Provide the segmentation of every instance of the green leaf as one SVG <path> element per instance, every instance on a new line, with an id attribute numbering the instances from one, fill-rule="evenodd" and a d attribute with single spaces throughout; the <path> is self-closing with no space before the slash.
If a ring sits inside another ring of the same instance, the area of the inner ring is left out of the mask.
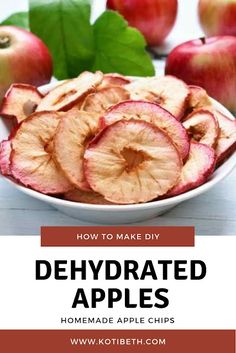
<path id="1" fill-rule="evenodd" d="M 93 31 L 90 22 L 90 14 L 91 8 L 89 0 L 30 0 L 30 27 L 31 31 L 41 38 L 48 47 L 53 57 L 54 65 L 54 75 L 59 79 L 69 78 L 77 75 L 90 67 L 93 61 L 94 54 Z"/>
<path id="2" fill-rule="evenodd" d="M 4 20 L 1 24 L 2 25 L 12 25 L 16 26 L 21 27 L 28 30 L 29 28 L 29 23 L 28 12 L 18 12 L 13 14 Z"/>
<path id="3" fill-rule="evenodd" d="M 137 30 L 128 26 L 126 21 L 118 13 L 111 11 L 106 11 L 97 19 L 94 25 L 95 54 L 95 58 L 93 66 L 93 71 L 98 69 L 104 72 L 116 72 L 127 75 L 140 76 L 152 76 L 155 72 L 151 59 L 145 49 L 146 43 L 141 33 Z"/>

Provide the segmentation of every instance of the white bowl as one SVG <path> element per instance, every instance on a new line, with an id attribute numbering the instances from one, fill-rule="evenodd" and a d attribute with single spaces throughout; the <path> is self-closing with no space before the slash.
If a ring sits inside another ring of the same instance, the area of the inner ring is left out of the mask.
<path id="1" fill-rule="evenodd" d="M 141 204 L 129 205 L 96 205 L 72 202 L 45 195 L 20 185 L 8 178 L 4 177 L 15 188 L 32 197 L 47 203 L 64 213 L 75 218 L 88 222 L 106 224 L 126 224 L 146 220 L 160 215 L 182 202 L 204 193 L 226 177 L 233 169 L 236 165 L 236 153 L 235 153 L 219 168 L 218 168 L 207 182 L 199 187 L 180 195 L 168 199 Z M 6 121 L 0 118 L 0 141 L 7 138 L 9 133 L 9 128 Z M 234 119 L 233 115 L 224 107 L 219 103 L 212 99 L 214 106 L 220 111 L 230 118 Z M 53 83 L 41 87 L 40 90 L 44 94 L 58 83 Z"/>

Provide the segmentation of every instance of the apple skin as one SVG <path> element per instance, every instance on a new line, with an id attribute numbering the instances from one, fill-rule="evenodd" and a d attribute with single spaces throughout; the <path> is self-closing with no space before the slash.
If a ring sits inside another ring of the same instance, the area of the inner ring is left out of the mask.
<path id="1" fill-rule="evenodd" d="M 198 6 L 198 11 L 200 23 L 204 32 L 207 36 L 230 35 L 236 36 L 236 0 L 200 0 Z"/>
<path id="2" fill-rule="evenodd" d="M 13 26 L 0 26 L 0 101 L 9 87 L 13 83 L 24 83 L 39 86 L 47 83 L 50 81 L 52 74 L 52 58 L 45 44 L 35 35 L 23 29 Z"/>
<path id="3" fill-rule="evenodd" d="M 107 0 L 107 8 L 109 9 L 118 11 L 128 22 L 130 26 L 134 27 L 141 31 L 146 39 L 147 43 L 151 46 L 155 46 L 161 44 L 167 36 L 174 25 L 176 19 L 178 6 L 178 1 L 176 0 Z"/>
<path id="4" fill-rule="evenodd" d="M 217 100 L 227 107 L 230 111 L 236 112 L 236 101 L 235 97 L 236 91 L 236 37 L 232 36 L 220 36 L 218 37 L 202 38 L 186 42 L 181 44 L 172 50 L 169 55 L 166 62 L 165 73 L 169 75 L 173 75 L 183 80 L 189 85 L 194 85 L 202 87 L 206 90 L 209 95 Z"/>

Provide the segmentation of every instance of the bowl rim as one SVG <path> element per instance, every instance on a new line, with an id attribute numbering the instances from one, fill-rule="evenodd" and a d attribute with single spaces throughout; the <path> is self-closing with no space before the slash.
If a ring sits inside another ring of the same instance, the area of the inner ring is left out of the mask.
<path id="1" fill-rule="evenodd" d="M 112 212 L 134 210 L 132 211 L 143 210 L 174 205 L 190 199 L 203 193 L 211 188 L 227 176 L 236 166 L 236 152 L 234 152 L 212 175 L 208 181 L 198 187 L 181 194 L 166 199 L 146 202 L 147 203 L 131 204 L 103 205 L 83 203 L 61 199 L 54 196 L 44 194 L 19 184 L 9 177 L 3 176 L 3 178 L 20 191 L 32 197 L 53 205 L 66 207 L 76 209 L 80 209 L 94 211 L 103 211 Z M 235 119 L 232 113 L 231 113 L 220 103 L 211 97 L 211 100 L 216 108 L 227 116 L 228 118 Z M 38 89 L 43 93 L 47 93 L 52 88 L 63 81 L 56 81 L 40 87 Z"/>

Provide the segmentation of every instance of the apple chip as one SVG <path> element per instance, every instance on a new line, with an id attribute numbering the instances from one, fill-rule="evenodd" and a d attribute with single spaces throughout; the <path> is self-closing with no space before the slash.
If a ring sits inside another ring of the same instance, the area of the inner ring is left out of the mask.
<path id="1" fill-rule="evenodd" d="M 2 174 L 3 175 L 7 176 L 11 175 L 10 161 L 11 147 L 11 140 L 3 140 L 0 145 L 0 170 Z"/>
<path id="2" fill-rule="evenodd" d="M 15 118 L 18 124 L 24 120 L 35 111 L 36 108 L 42 100 L 43 96 L 37 89 L 36 87 L 26 84 L 12 84 L 6 94 L 4 98 L 1 106 L 0 115 L 10 118 Z"/>
<path id="3" fill-rule="evenodd" d="M 143 120 L 148 122 L 165 131 L 168 135 L 173 141 L 177 148 L 183 160 L 186 158 L 189 152 L 189 139 L 186 131 L 182 124 L 178 121 L 166 110 L 160 106 L 154 103 L 143 101 L 127 101 L 118 104 L 114 106 L 104 114 L 104 115 L 101 119 L 101 125 L 109 125 L 119 120 L 128 120 L 132 119 Z"/>
<path id="4" fill-rule="evenodd" d="M 208 146 L 195 142 L 191 142 L 189 155 L 188 159 L 182 169 L 180 180 L 174 188 L 168 192 L 167 196 L 174 196 L 195 188 L 203 184 L 210 176 L 214 172 L 215 166 L 216 158 L 214 149 L 213 149 Z"/>
<path id="5" fill-rule="evenodd" d="M 176 148 L 165 132 L 157 128 L 151 124 L 141 120 L 120 120 L 104 129 L 89 145 L 85 152 L 84 159 L 84 169 L 87 180 L 92 189 L 102 195 L 107 200 L 114 203 L 125 204 L 129 204 L 145 202 L 152 200 L 159 196 L 164 194 L 178 182 L 182 167 L 182 161 Z"/>
<path id="6" fill-rule="evenodd" d="M 201 109 L 195 111 L 189 115 L 183 123 L 183 127 L 184 126 L 188 133 L 189 137 L 198 142 L 209 146 L 210 147 L 215 147 L 220 131 L 218 122 L 215 117 L 210 111 Z"/>
<path id="7" fill-rule="evenodd" d="M 191 112 L 193 110 L 203 108 L 211 107 L 212 105 L 210 98 L 207 93 L 206 90 L 201 87 L 193 85 L 190 85 L 189 88 L 190 93 L 188 99 L 188 105 L 187 109 Z"/>
<path id="8" fill-rule="evenodd" d="M 217 141 L 216 147 L 217 165 L 218 165 L 222 164 L 224 160 L 232 154 L 236 149 L 236 120 L 230 119 L 220 112 L 216 110 L 213 111 L 213 112 L 218 121 L 220 129 L 219 137 Z"/>
<path id="9" fill-rule="evenodd" d="M 84 175 L 83 164 L 83 158 L 85 149 L 89 141 L 94 137 L 98 130 L 99 120 L 99 115 L 94 113 L 81 111 L 73 109 L 65 114 L 62 118 L 58 127 L 54 140 L 54 156 L 67 177 L 74 186 L 83 190 L 89 190 L 90 188 Z"/>
<path id="10" fill-rule="evenodd" d="M 100 114 L 100 115 L 104 113 L 107 109 L 116 104 L 122 101 L 128 100 L 129 98 L 129 92 L 122 87 L 110 86 L 101 89 L 98 91 L 87 96 L 84 101 L 80 109 L 88 112 L 92 112 Z"/>
<path id="11" fill-rule="evenodd" d="M 130 83 L 132 81 L 126 77 L 118 74 L 112 73 L 110 74 L 105 74 L 103 78 L 103 80 L 99 87 L 101 88 L 105 87 L 116 86 L 123 86 Z"/>
<path id="12" fill-rule="evenodd" d="M 91 190 L 89 191 L 84 191 L 79 189 L 75 189 L 71 191 L 70 191 L 65 194 L 64 195 L 64 199 L 75 202 L 91 204 L 104 205 L 111 205 L 112 203 L 106 200 L 105 200 L 103 196 Z"/>
<path id="13" fill-rule="evenodd" d="M 189 94 L 189 90 L 187 85 L 182 81 L 174 77 L 170 76 L 165 76 L 159 77 L 144 78 L 134 81 L 128 85 L 126 85 L 126 89 L 130 92 L 131 99 L 136 100 L 145 100 L 159 104 L 161 106 L 174 115 L 177 120 L 181 120 L 184 114 L 185 110 L 187 106 L 187 99 Z"/>
<path id="14" fill-rule="evenodd" d="M 84 72 L 77 77 L 78 78 L 68 80 L 60 84 L 54 88 L 42 99 L 41 103 L 37 107 L 36 111 L 66 111 L 68 110 L 85 98 L 86 95 L 94 91 L 98 85 L 102 82 L 103 75 L 99 70 L 95 74 L 90 72 Z"/>
<path id="15" fill-rule="evenodd" d="M 23 122 L 12 139 L 11 168 L 11 172 L 15 179 L 19 181 L 26 186 L 45 194 L 56 194 L 63 193 L 70 190 L 73 187 L 64 174 L 61 169 L 55 161 L 53 157 L 53 138 L 61 118 L 60 114 L 53 112 L 39 112 L 33 114 Z"/>

